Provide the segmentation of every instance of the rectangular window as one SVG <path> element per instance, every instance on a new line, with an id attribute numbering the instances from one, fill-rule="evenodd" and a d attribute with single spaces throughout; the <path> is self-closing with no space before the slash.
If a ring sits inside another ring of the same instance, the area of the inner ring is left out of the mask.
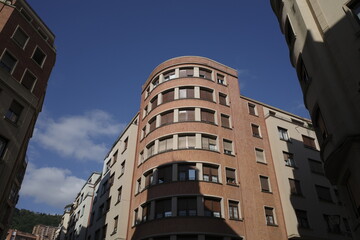
<path id="1" fill-rule="evenodd" d="M 125 162 L 124 160 L 121 164 L 121 170 L 120 175 L 124 174 L 125 170 Z"/>
<path id="2" fill-rule="evenodd" d="M 225 77 L 222 75 L 221 74 L 217 74 L 217 83 L 223 85 L 225 85 Z"/>
<path id="3" fill-rule="evenodd" d="M 269 178 L 266 176 L 260 176 L 260 180 L 261 190 L 263 192 L 271 192 L 270 189 Z"/>
<path id="4" fill-rule="evenodd" d="M 122 187 L 119 187 L 118 189 L 117 202 L 120 202 L 121 201 L 122 191 Z"/>
<path id="5" fill-rule="evenodd" d="M 202 138 L 202 148 L 205 149 L 213 151 L 217 151 L 216 138 L 216 137 L 208 135 L 203 135 Z"/>
<path id="6" fill-rule="evenodd" d="M 148 188 L 149 186 L 154 184 L 153 171 L 151 170 L 146 174 L 145 175 L 145 188 Z"/>
<path id="7" fill-rule="evenodd" d="M 197 198 L 195 197 L 179 197 L 177 201 L 178 212 L 178 216 L 197 216 Z"/>
<path id="8" fill-rule="evenodd" d="M 21 113 L 23 109 L 23 106 L 18 103 L 17 101 L 13 100 L 10 106 L 10 107 L 6 113 L 5 117 L 9 120 L 14 123 L 18 123 L 17 122 L 20 117 Z"/>
<path id="9" fill-rule="evenodd" d="M 182 77 L 193 77 L 194 75 L 194 69 L 189 67 L 187 68 L 180 68 L 179 71 L 179 76 Z"/>
<path id="10" fill-rule="evenodd" d="M 174 89 L 170 90 L 169 90 L 165 92 L 163 92 L 162 97 L 162 103 L 166 103 L 174 100 Z"/>
<path id="11" fill-rule="evenodd" d="M 118 151 L 116 151 L 113 155 L 113 163 L 111 164 L 115 164 L 117 161 L 118 155 Z"/>
<path id="12" fill-rule="evenodd" d="M 148 158 L 152 156 L 152 154 L 153 156 L 155 152 L 154 151 L 155 145 L 156 144 L 152 143 L 148 145 L 147 148 L 147 156 Z"/>
<path id="13" fill-rule="evenodd" d="M 137 180 L 137 184 L 136 187 L 137 185 L 136 192 L 136 193 L 140 193 L 141 191 L 141 177 Z"/>
<path id="14" fill-rule="evenodd" d="M 42 67 L 46 57 L 45 53 L 38 47 L 37 46 L 33 55 L 32 58 L 38 65 Z"/>
<path id="15" fill-rule="evenodd" d="M 110 210 L 111 202 L 111 197 L 109 197 L 106 202 L 106 209 L 105 207 L 106 211 L 108 211 Z"/>
<path id="16" fill-rule="evenodd" d="M 319 174 L 324 175 L 324 171 L 322 163 L 319 161 L 314 160 L 310 159 L 308 159 L 311 172 Z"/>
<path id="17" fill-rule="evenodd" d="M 229 128 L 230 128 L 230 117 L 226 115 L 222 114 L 221 115 L 221 123 L 222 127 Z"/>
<path id="18" fill-rule="evenodd" d="M 340 224 L 340 220 L 341 220 L 339 215 L 327 215 L 325 214 L 323 215 L 327 225 L 327 228 L 328 232 L 335 233 L 341 233 Z"/>
<path id="19" fill-rule="evenodd" d="M 287 129 L 282 128 L 278 127 L 279 137 L 280 139 L 286 141 L 290 141 L 290 140 Z"/>
<path id="20" fill-rule="evenodd" d="M 139 214 L 138 209 L 135 209 L 134 212 L 134 225 L 136 225 L 140 223 Z"/>
<path id="21" fill-rule="evenodd" d="M 169 182 L 173 181 L 172 180 L 172 165 L 170 165 L 168 166 L 162 167 L 158 169 L 158 182 L 159 184 Z"/>
<path id="22" fill-rule="evenodd" d="M 32 20 L 32 19 L 28 13 L 22 8 L 20 11 L 21 13 L 28 22 L 31 22 Z"/>
<path id="23" fill-rule="evenodd" d="M 265 213 L 266 221 L 267 225 L 276 225 L 276 223 L 274 213 L 274 208 L 269 207 L 265 207 Z"/>
<path id="24" fill-rule="evenodd" d="M 227 105 L 227 96 L 225 94 L 221 93 L 219 93 L 219 103 L 222 105 Z"/>
<path id="25" fill-rule="evenodd" d="M 204 163 L 203 168 L 203 179 L 204 181 L 217 182 L 215 183 L 219 182 L 218 175 L 218 166 L 209 165 L 205 165 Z"/>
<path id="26" fill-rule="evenodd" d="M 22 48 L 24 48 L 27 42 L 28 42 L 29 36 L 19 27 L 18 27 L 12 37 L 13 40 Z"/>
<path id="27" fill-rule="evenodd" d="M 17 59 L 11 55 L 8 51 L 5 51 L 0 61 L 0 67 L 4 68 L 7 72 L 12 73 L 13 70 L 17 62 Z"/>
<path id="28" fill-rule="evenodd" d="M 159 84 L 159 77 L 155 78 L 152 82 L 153 88 L 156 88 Z"/>
<path id="29" fill-rule="evenodd" d="M 353 4 L 349 5 L 350 10 L 351 9 L 357 20 L 358 21 L 360 21 L 360 2 L 356 1 L 353 1 Z"/>
<path id="30" fill-rule="evenodd" d="M 292 49 L 294 45 L 295 41 L 295 34 L 292 27 L 290 23 L 290 21 L 287 17 L 285 24 L 285 33 L 284 31 L 285 38 L 289 48 Z"/>
<path id="31" fill-rule="evenodd" d="M 316 125 L 320 131 L 322 139 L 323 140 L 325 140 L 328 136 L 328 132 L 322 115 L 319 109 L 318 110 L 316 114 Z"/>
<path id="32" fill-rule="evenodd" d="M 124 150 L 122 151 L 125 151 L 127 149 L 128 145 L 128 136 L 124 141 Z"/>
<path id="33" fill-rule="evenodd" d="M 4 156 L 8 142 L 6 139 L 1 136 L 0 137 L 0 159 Z"/>
<path id="34" fill-rule="evenodd" d="M 315 140 L 316 139 L 306 136 L 302 135 L 304 146 L 309 148 L 316 149 Z"/>
<path id="35" fill-rule="evenodd" d="M 229 184 L 236 185 L 236 178 L 235 169 L 228 168 L 224 169 L 226 170 L 226 182 Z"/>
<path id="36" fill-rule="evenodd" d="M 170 217 L 172 216 L 171 207 L 171 199 L 164 199 L 160 200 L 157 200 L 155 203 L 155 215 L 157 219 L 159 218 Z"/>
<path id="37" fill-rule="evenodd" d="M 154 129 L 155 131 L 156 125 L 156 117 L 152 118 L 149 122 L 149 132 L 153 131 Z"/>
<path id="38" fill-rule="evenodd" d="M 158 105 L 158 97 L 157 96 L 155 97 L 150 101 L 151 105 L 151 110 L 155 109 Z"/>
<path id="39" fill-rule="evenodd" d="M 143 205 L 142 208 L 142 221 L 145 222 L 148 220 L 149 220 L 150 215 L 150 211 L 151 205 L 150 203 L 147 203 Z"/>
<path id="40" fill-rule="evenodd" d="M 173 123 L 174 117 L 174 113 L 173 111 L 170 111 L 166 112 L 162 114 L 161 115 L 161 124 L 164 125 Z"/>
<path id="41" fill-rule="evenodd" d="M 163 74 L 164 78 L 164 81 L 167 81 L 175 78 L 175 70 L 169 70 L 171 71 L 167 71 L 167 72 Z"/>
<path id="42" fill-rule="evenodd" d="M 250 103 L 248 103 L 249 114 L 252 115 L 257 116 L 256 111 L 256 106 L 254 104 Z"/>
<path id="43" fill-rule="evenodd" d="M 261 137 L 260 133 L 259 126 L 254 124 L 251 124 L 252 132 L 253 136 L 256 137 L 260 138 Z"/>
<path id="44" fill-rule="evenodd" d="M 179 97 L 180 99 L 187 98 L 194 98 L 194 88 L 180 88 L 179 91 Z"/>
<path id="45" fill-rule="evenodd" d="M 317 185 L 315 185 L 316 190 L 319 200 L 330 202 L 332 202 L 332 196 L 331 198 L 330 188 L 325 187 Z"/>
<path id="46" fill-rule="evenodd" d="M 200 88 L 200 99 L 209 101 L 213 101 L 213 90 L 212 90 L 205 88 Z"/>
<path id="47" fill-rule="evenodd" d="M 203 68 L 200 68 L 199 71 L 199 77 L 201 78 L 210 79 L 211 81 L 211 71 Z"/>
<path id="48" fill-rule="evenodd" d="M 295 213 L 297 218 L 298 223 L 298 227 L 300 228 L 304 228 L 308 229 L 310 228 L 308 220 L 307 213 L 306 211 L 302 210 L 295 209 Z"/>
<path id="49" fill-rule="evenodd" d="M 201 109 L 201 121 L 209 123 L 211 123 L 215 124 L 215 112 L 213 111 L 208 110 L 204 109 Z"/>
<path id="50" fill-rule="evenodd" d="M 193 109 L 179 109 L 179 118 L 178 116 L 179 122 L 186 121 L 195 121 L 195 110 Z"/>
<path id="51" fill-rule="evenodd" d="M 239 211 L 238 207 L 239 203 L 235 201 L 229 201 L 229 218 L 233 220 L 239 220 L 240 218 Z"/>
<path id="52" fill-rule="evenodd" d="M 212 217 L 216 217 L 220 218 L 221 216 L 221 208 L 220 199 L 210 198 L 205 197 L 204 200 L 204 215 L 207 216 Z"/>
<path id="53" fill-rule="evenodd" d="M 178 144 L 179 144 L 178 148 L 180 149 L 195 148 L 196 140 L 196 139 L 195 135 L 179 135 L 178 140 Z"/>
<path id="54" fill-rule="evenodd" d="M 159 140 L 159 152 L 163 152 L 165 151 L 172 150 L 173 148 L 173 138 L 172 136 L 170 137 L 164 138 Z"/>
<path id="55" fill-rule="evenodd" d="M 295 179 L 289 179 L 290 189 L 290 193 L 293 195 L 297 195 L 301 196 L 302 194 L 301 188 L 300 181 Z"/>
<path id="56" fill-rule="evenodd" d="M 197 180 L 197 173 L 195 164 L 179 164 L 178 167 L 178 180 L 181 181 L 193 180 Z"/>
<path id="57" fill-rule="evenodd" d="M 229 154 L 229 155 L 233 154 L 233 150 L 232 141 L 224 139 L 223 138 L 223 142 L 224 152 L 225 154 Z"/>
<path id="58" fill-rule="evenodd" d="M 117 215 L 114 219 L 114 225 L 113 230 L 113 234 L 117 232 L 118 221 L 118 217 Z"/>
<path id="59" fill-rule="evenodd" d="M 263 149 L 255 148 L 256 161 L 259 162 L 263 163 L 267 162 L 265 160 L 264 154 L 264 150 Z"/>
<path id="60" fill-rule="evenodd" d="M 294 159 L 294 155 L 292 153 L 284 152 L 283 151 L 284 162 L 285 160 L 285 165 L 291 167 L 296 167 L 296 163 Z"/>

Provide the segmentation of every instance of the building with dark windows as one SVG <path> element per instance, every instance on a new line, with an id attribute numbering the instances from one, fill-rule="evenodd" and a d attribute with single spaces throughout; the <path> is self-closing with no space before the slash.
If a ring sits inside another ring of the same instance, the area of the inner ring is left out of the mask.
<path id="1" fill-rule="evenodd" d="M 55 61 L 54 35 L 45 24 L 27 3 L 25 0 L 14 0 L 12 1 L 0 1 L 0 115 L 1 113 L 0 122 L 0 239 L 6 238 L 5 237 L 14 206 L 17 202 L 18 194 L 23 178 L 27 164 L 26 155 L 26 150 L 33 131 L 36 120 L 41 110 L 45 95 L 48 80 Z"/>
<path id="2" fill-rule="evenodd" d="M 343 199 L 345 205 L 350 213 L 354 224 L 349 227 L 356 232 L 356 238 L 360 239 L 360 160 L 360 81 L 359 55 L 360 41 L 360 0 L 341 0 L 337 1 L 317 0 L 304 1 L 300 0 L 271 0 L 271 6 L 279 21 L 281 31 L 284 35 L 289 48 L 291 62 L 296 70 L 303 93 L 305 105 L 311 116 L 319 142 L 326 175 L 333 184 L 338 186 L 338 190 Z"/>
<path id="3" fill-rule="evenodd" d="M 95 185 L 94 196 L 85 238 L 75 231 L 67 233 L 65 240 L 131 239 L 152 240 L 188 240 L 295 239 L 352 239 L 351 221 L 343 206 L 343 200 L 325 176 L 319 152 L 319 147 L 311 121 L 240 95 L 236 70 L 204 57 L 187 56 L 170 59 L 156 67 L 143 86 L 140 110 L 117 140 L 105 158 L 101 178 Z M 79 218 L 74 214 L 73 220 L 68 221 L 70 225 L 78 226 Z"/>

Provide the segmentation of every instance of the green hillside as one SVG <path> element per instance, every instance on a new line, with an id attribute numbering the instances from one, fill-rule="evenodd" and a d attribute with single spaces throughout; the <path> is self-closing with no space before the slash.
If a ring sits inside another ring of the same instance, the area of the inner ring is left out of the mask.
<path id="1" fill-rule="evenodd" d="M 38 213 L 34 212 L 24 209 L 18 210 L 20 209 L 15 208 L 12 221 L 11 226 L 10 228 L 19 230 L 25 232 L 32 233 L 32 230 L 35 225 L 40 224 L 57 227 L 61 221 L 61 215 L 53 215 L 42 213 Z"/>

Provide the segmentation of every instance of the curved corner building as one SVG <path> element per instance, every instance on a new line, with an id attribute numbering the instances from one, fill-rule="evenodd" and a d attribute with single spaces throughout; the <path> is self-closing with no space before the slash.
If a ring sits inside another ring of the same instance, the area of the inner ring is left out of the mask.
<path id="1" fill-rule="evenodd" d="M 195 239 L 203 240 L 214 239 L 230 240 L 251 239 L 285 239 L 286 235 L 280 201 L 263 113 L 255 111 L 251 104 L 240 97 L 237 71 L 207 58 L 188 56 L 168 60 L 156 67 L 150 75 L 142 89 L 138 137 L 129 220 L 128 239 L 170 240 Z M 267 186 L 266 190 L 261 191 L 259 181 Z M 262 160 L 256 161 L 255 156 Z"/>

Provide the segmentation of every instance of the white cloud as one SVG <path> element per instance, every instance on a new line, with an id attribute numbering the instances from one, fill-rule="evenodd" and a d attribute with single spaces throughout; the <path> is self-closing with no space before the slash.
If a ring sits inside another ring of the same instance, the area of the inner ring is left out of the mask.
<path id="1" fill-rule="evenodd" d="M 81 115 L 63 117 L 59 119 L 53 119 L 46 116 L 39 121 L 34 135 L 34 141 L 42 147 L 55 151 L 62 156 L 73 157 L 82 160 L 92 160 L 101 161 L 105 156 L 108 150 L 102 138 L 105 137 L 113 137 L 118 135 L 125 125 L 116 122 L 110 114 L 100 110 L 94 110 Z"/>
<path id="2" fill-rule="evenodd" d="M 36 168 L 31 162 L 28 166 L 25 178 L 24 179 L 20 193 L 21 196 L 28 196 L 34 198 L 36 203 L 44 203 L 51 206 L 56 207 L 62 208 L 66 205 L 70 203 L 75 199 L 76 195 L 81 189 L 85 182 L 85 180 L 72 176 L 70 170 L 52 167 Z"/>

